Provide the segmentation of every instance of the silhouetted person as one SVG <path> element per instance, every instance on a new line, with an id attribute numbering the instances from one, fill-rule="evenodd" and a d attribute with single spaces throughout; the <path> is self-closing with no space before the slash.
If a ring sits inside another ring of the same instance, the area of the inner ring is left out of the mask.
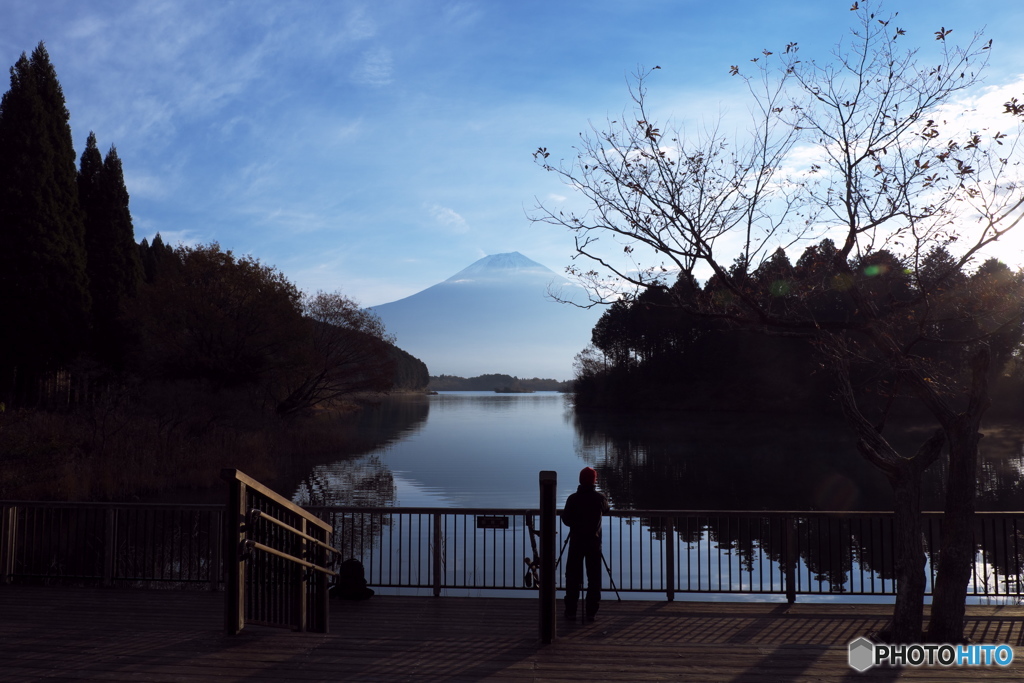
<path id="1" fill-rule="evenodd" d="M 567 498 L 562 515 L 562 522 L 570 528 L 568 556 L 566 567 L 566 591 L 564 601 L 566 618 L 572 620 L 576 618 L 578 604 L 583 583 L 584 566 L 587 574 L 587 590 L 585 606 L 586 621 L 593 621 L 600 605 L 602 580 L 602 516 L 610 509 L 605 495 L 596 490 L 597 471 L 587 466 L 580 473 L 578 491 Z"/>

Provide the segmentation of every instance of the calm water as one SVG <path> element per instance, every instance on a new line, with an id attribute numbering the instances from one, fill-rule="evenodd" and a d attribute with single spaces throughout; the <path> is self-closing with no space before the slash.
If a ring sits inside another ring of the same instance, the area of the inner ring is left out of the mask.
<path id="1" fill-rule="evenodd" d="M 526 508 L 538 506 L 538 471 L 556 470 L 559 481 L 559 505 L 575 490 L 579 468 L 591 464 L 601 473 L 600 484 L 618 509 L 698 509 L 891 510 L 891 496 L 886 479 L 859 456 L 850 433 L 841 419 L 725 414 L 630 416 L 576 416 L 567 397 L 556 393 L 496 394 L 485 392 L 451 392 L 438 395 L 391 398 L 357 416 L 360 447 L 314 467 L 293 488 L 294 499 L 300 503 L 333 505 Z M 979 509 L 1024 509 L 1024 428 L 997 424 L 987 428 L 983 448 Z M 911 453 L 929 432 L 919 427 L 906 426 L 889 437 L 903 451 Z M 929 472 L 925 508 L 941 509 L 942 468 L 936 465 Z"/>
<path id="2" fill-rule="evenodd" d="M 581 460 L 579 438 L 573 426 L 572 412 L 565 395 L 545 392 L 530 394 L 495 394 L 491 392 L 448 392 L 433 396 L 394 398 L 360 416 L 359 430 L 382 444 L 366 453 L 317 466 L 295 492 L 296 501 L 335 504 L 464 507 L 536 507 L 538 500 L 538 473 L 542 470 L 558 471 L 560 503 L 575 489 L 577 475 L 585 463 Z"/>

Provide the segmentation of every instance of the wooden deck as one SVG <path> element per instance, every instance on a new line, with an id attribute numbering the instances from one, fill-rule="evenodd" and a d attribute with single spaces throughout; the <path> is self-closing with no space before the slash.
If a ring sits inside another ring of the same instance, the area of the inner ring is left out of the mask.
<path id="1" fill-rule="evenodd" d="M 514 681 L 647 681 L 666 680 L 742 682 L 896 680 L 1024 680 L 1024 607 L 970 607 L 967 633 L 977 643 L 1010 643 L 1016 656 L 1011 667 L 873 669 L 862 675 L 847 667 L 847 643 L 884 627 L 890 607 L 883 605 L 829 605 L 811 604 L 606 601 L 595 625 L 571 625 L 560 621 L 558 641 L 545 647 L 537 642 L 537 608 L 535 600 L 511 598 L 422 598 L 378 596 L 365 603 L 332 603 L 331 634 L 306 634 L 249 626 L 237 637 L 222 633 L 223 594 L 178 591 L 0 586 L 0 681 L 168 681 L 471 681 L 492 679 Z"/>

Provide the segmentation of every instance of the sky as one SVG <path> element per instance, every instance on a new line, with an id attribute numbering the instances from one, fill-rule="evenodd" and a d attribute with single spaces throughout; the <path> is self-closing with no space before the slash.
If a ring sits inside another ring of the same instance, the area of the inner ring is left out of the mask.
<path id="1" fill-rule="evenodd" d="M 741 81 L 728 75 L 729 67 L 795 40 L 806 54 L 823 56 L 852 26 L 851 0 L 708 1 L 688 0 L 479 0 L 267 1 L 191 0 L 5 0 L 0 16 L 0 62 L 9 66 L 44 40 L 65 93 L 78 154 L 94 130 L 102 151 L 115 144 L 123 162 L 137 239 L 159 234 L 171 244 L 213 243 L 275 266 L 306 292 L 340 290 L 368 307 L 397 300 L 440 282 L 485 255 L 517 251 L 559 273 L 572 262 L 573 235 L 529 219 L 538 201 L 552 207 L 571 200 L 572 190 L 535 164 L 530 154 L 540 146 L 567 160 L 580 133 L 627 110 L 629 76 L 639 68 L 661 67 L 649 84 L 656 115 L 697 123 L 747 110 Z M 953 28 L 952 40 L 982 29 L 995 42 L 984 88 L 1024 95 L 1024 3 L 1008 0 L 913 0 L 885 5 L 915 44 L 931 50 L 936 30 Z M 1018 262 L 1022 243 L 1007 243 L 1004 261 Z"/>

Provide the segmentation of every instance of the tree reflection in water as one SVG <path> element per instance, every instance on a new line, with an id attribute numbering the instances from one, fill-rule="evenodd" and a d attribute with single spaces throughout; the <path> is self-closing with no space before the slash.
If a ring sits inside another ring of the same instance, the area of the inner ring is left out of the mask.
<path id="1" fill-rule="evenodd" d="M 342 425 L 351 435 L 348 450 L 313 457 L 291 489 L 301 504 L 388 508 L 397 504 L 396 481 L 388 465 L 401 448 L 392 445 L 417 433 L 416 447 L 397 460 L 418 479 L 447 492 L 473 486 L 477 476 L 479 492 L 492 490 L 496 461 L 510 478 L 522 474 L 506 452 L 558 451 L 565 461 L 541 460 L 542 466 L 573 474 L 586 463 L 599 469 L 601 485 L 618 510 L 707 510 L 709 514 L 675 520 L 674 531 L 679 545 L 680 565 L 688 552 L 716 545 L 732 557 L 736 568 L 752 574 L 782 562 L 789 528 L 781 517 L 756 511 L 789 510 L 801 513 L 792 533 L 807 580 L 823 592 L 871 591 L 881 587 L 856 589 L 857 581 L 890 581 L 894 574 L 890 519 L 815 515 L 815 511 L 892 511 L 891 487 L 859 454 L 842 419 L 795 415 L 691 414 L 640 415 L 576 413 L 559 401 L 545 401 L 569 434 L 541 425 L 547 413 L 511 409 L 519 404 L 505 397 L 460 395 L 385 401 Z M 986 430 L 979 473 L 979 509 L 1024 511 L 1024 426 L 999 423 Z M 1024 524 L 1003 519 L 982 528 L 980 519 L 976 536 L 986 549 L 979 556 L 979 580 L 1006 590 L 1008 581 L 1015 582 L 1024 561 Z M 345 519 L 346 548 L 376 547 L 386 515 L 354 515 Z M 939 509 L 945 469 L 941 460 L 925 475 L 925 509 Z M 911 453 L 929 426 L 909 423 L 891 430 L 891 442 Z M 656 542 L 665 535 L 664 519 L 647 515 L 634 521 Z M 925 529 L 928 552 L 938 545 L 938 519 Z M 432 407 L 437 411 L 431 430 L 422 432 Z M 753 511 L 744 516 L 714 514 L 726 510 Z M 526 478 L 532 500 L 535 474 Z"/>
<path id="2" fill-rule="evenodd" d="M 703 414 L 643 415 L 584 413 L 573 416 L 582 458 L 599 470 L 602 484 L 617 509 L 662 510 L 784 510 L 813 512 L 797 521 L 794 538 L 802 561 L 815 580 L 834 592 L 849 590 L 851 571 L 873 573 L 876 579 L 892 580 L 894 573 L 892 520 L 814 515 L 813 511 L 891 511 L 891 490 L 884 478 L 861 458 L 844 423 L 838 419 L 784 415 Z M 998 424 L 985 430 L 978 475 L 979 510 L 1024 511 L 1024 424 Z M 753 571 L 756 560 L 782 562 L 787 534 L 781 519 L 773 516 L 742 521 L 712 514 L 676 528 L 678 540 L 690 548 L 708 540 L 737 555 L 744 570 Z M 999 582 L 1001 592 L 1016 592 L 1024 563 L 1024 516 L 1020 519 L 977 520 L 979 581 Z M 945 465 L 942 460 L 925 475 L 924 509 L 941 509 Z M 893 430 L 892 443 L 915 444 L 927 426 L 908 423 Z M 926 521 L 925 540 L 931 563 L 938 547 L 939 517 Z M 655 536 L 665 533 L 658 522 L 650 530 Z"/>
<path id="3" fill-rule="evenodd" d="M 386 400 L 374 406 L 369 406 L 354 417 L 339 422 L 339 428 L 349 432 L 348 446 L 343 452 L 320 455 L 319 460 L 330 459 L 328 463 L 311 465 L 305 475 L 295 487 L 292 501 L 307 507 L 394 507 L 396 500 L 396 489 L 393 473 L 382 463 L 379 452 L 390 444 L 415 432 L 426 423 L 429 413 L 429 402 L 412 397 L 408 400 Z M 359 523 L 353 526 L 351 519 L 341 530 L 336 522 L 335 544 L 338 548 L 373 547 L 378 543 L 381 533 L 382 516 L 358 516 Z"/>
<path id="4" fill-rule="evenodd" d="M 300 485 L 293 498 L 294 502 L 307 507 L 388 507 L 394 505 L 396 494 L 393 474 L 383 464 L 377 455 L 371 454 L 352 459 L 347 459 L 341 463 L 315 466 Z"/>

